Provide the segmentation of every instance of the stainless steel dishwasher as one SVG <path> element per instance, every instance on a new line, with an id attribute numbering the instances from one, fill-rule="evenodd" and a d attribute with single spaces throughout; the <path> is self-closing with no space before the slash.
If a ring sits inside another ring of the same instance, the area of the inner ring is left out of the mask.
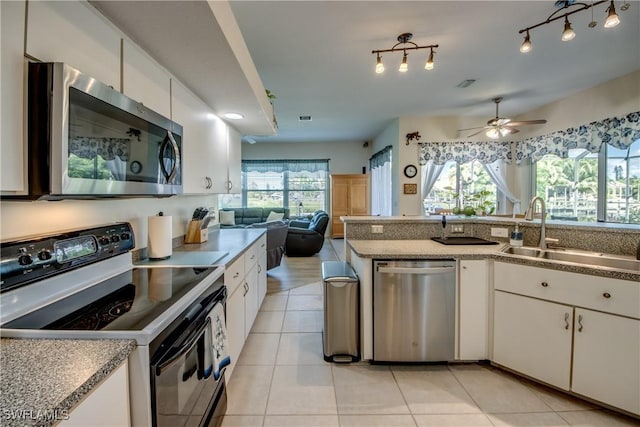
<path id="1" fill-rule="evenodd" d="M 425 362 L 450 361 L 454 359 L 455 319 L 455 278 L 456 264 L 454 260 L 379 260 L 374 262 L 373 303 L 373 360 L 380 362 Z"/>

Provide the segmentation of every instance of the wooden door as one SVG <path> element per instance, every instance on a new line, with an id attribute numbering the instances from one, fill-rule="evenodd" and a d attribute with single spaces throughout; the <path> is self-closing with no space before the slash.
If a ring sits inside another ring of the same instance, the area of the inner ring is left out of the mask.
<path id="1" fill-rule="evenodd" d="M 343 176 L 337 175 L 331 175 L 331 189 L 332 193 L 331 200 L 331 237 L 333 238 L 344 237 L 344 226 L 339 217 L 349 215 L 349 180 Z"/>

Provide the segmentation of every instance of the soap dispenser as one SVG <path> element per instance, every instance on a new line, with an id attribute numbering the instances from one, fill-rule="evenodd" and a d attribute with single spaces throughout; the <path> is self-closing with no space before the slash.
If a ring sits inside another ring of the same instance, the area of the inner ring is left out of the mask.
<path id="1" fill-rule="evenodd" d="M 516 223 L 515 228 L 515 230 L 511 233 L 510 240 L 510 245 L 512 246 L 519 247 L 523 246 L 523 234 L 519 229 L 519 223 Z"/>

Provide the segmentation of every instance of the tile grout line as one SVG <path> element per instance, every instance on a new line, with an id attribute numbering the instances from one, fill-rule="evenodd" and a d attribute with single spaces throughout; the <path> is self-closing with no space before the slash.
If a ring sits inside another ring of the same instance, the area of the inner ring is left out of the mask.
<path id="1" fill-rule="evenodd" d="M 406 397 L 405 393 L 403 392 L 402 388 L 399 383 L 395 373 L 391 366 L 390 365 L 389 369 L 393 379 L 402 397 L 411 417 L 416 427 L 418 426 L 418 423 Z"/>
<path id="2" fill-rule="evenodd" d="M 495 426 L 495 425 L 491 419 L 488 415 L 488 414 L 479 404 L 473 397 L 472 395 L 460 380 L 453 370 L 452 370 L 450 365 L 446 365 L 448 370 L 456 381 L 464 391 L 469 397 L 471 400 L 482 413 L 487 420 L 490 424 L 491 426 Z"/>

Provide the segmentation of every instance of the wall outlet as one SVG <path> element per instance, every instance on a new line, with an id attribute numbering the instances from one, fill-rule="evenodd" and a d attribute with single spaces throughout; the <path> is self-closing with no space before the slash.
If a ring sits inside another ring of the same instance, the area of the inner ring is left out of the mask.
<path id="1" fill-rule="evenodd" d="M 383 225 L 372 225 L 371 228 L 371 233 L 374 234 L 382 234 L 383 232 Z"/>
<path id="2" fill-rule="evenodd" d="M 460 224 L 456 224 L 458 225 L 452 225 L 451 230 L 452 233 L 464 233 L 464 225 Z"/>
<path id="3" fill-rule="evenodd" d="M 506 228 L 502 228 L 492 227 L 491 230 L 491 236 L 494 237 L 502 237 L 507 238 L 508 236 L 508 229 Z"/>

